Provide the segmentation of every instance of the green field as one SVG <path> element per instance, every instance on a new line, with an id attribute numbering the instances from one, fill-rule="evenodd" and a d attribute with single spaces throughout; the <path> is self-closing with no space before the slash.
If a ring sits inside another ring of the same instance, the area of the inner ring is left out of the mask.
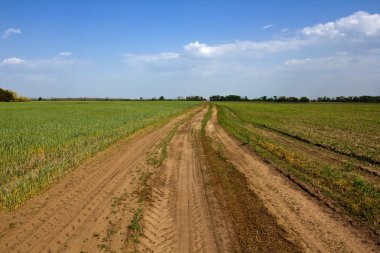
<path id="1" fill-rule="evenodd" d="M 373 161 L 380 164 L 380 106 L 377 104 L 355 104 L 351 103 L 321 104 L 304 104 L 250 103 L 234 103 L 227 106 L 237 113 L 242 120 L 261 126 L 285 133 L 290 135 L 334 150 L 339 152 L 357 157 L 366 160 Z"/>
<path id="2" fill-rule="evenodd" d="M 329 205 L 366 224 L 376 229 L 380 229 L 380 105 L 375 104 L 332 103 L 328 104 L 310 103 L 306 104 L 227 102 L 217 103 L 219 123 L 238 138 L 249 145 L 254 151 L 289 177 L 317 196 Z"/>
<path id="3" fill-rule="evenodd" d="M 130 101 L 91 102 L 87 101 L 74 101 L 70 102 L 41 102 L 19 103 L 0 103 L 0 206 L 9 210 L 21 204 L 28 198 L 40 192 L 67 173 L 71 169 L 76 167 L 87 158 L 104 149 L 117 141 L 130 135 L 143 128 L 156 124 L 162 124 L 171 117 L 199 104 L 199 102 L 155 101 L 134 102 Z"/>

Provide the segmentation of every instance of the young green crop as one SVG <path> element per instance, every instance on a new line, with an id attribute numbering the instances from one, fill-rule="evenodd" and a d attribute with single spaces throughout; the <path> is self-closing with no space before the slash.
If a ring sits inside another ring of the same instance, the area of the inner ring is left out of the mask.
<path id="1" fill-rule="evenodd" d="M 178 114 L 189 108 L 200 103 L 197 102 L 157 101 L 121 101 L 100 102 L 78 101 L 70 102 L 41 102 L 19 103 L 0 103 L 0 206 L 9 209 L 13 208 L 23 203 L 27 198 L 40 192 L 58 179 L 77 166 L 85 159 L 115 142 L 147 126 L 163 123 L 170 117 Z"/>
<path id="2" fill-rule="evenodd" d="M 269 128 L 326 148 L 364 160 L 374 162 L 380 164 L 380 104 L 334 103 L 325 103 L 321 104 L 317 103 L 302 104 L 274 103 L 224 103 L 243 120 L 254 124 L 258 126 Z"/>

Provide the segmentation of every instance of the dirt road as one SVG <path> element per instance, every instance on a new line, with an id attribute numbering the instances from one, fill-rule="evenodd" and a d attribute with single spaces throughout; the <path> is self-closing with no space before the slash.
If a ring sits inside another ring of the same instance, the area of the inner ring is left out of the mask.
<path id="1" fill-rule="evenodd" d="M 0 252 L 130 252 L 135 250 L 143 252 L 378 252 L 379 246 L 332 211 L 323 206 L 249 151 L 247 147 L 242 146 L 218 125 L 215 110 L 206 128 L 209 138 L 200 134 L 202 120 L 208 111 L 205 107 L 192 110 L 174 119 L 162 127 L 140 133 L 98 155 L 73 172 L 43 194 L 28 201 L 24 206 L 13 212 L 0 214 Z M 153 164 L 148 162 L 151 155 L 158 153 L 163 154 L 163 161 Z M 141 211 L 141 219 L 135 214 Z"/>
<path id="2" fill-rule="evenodd" d="M 205 194 L 201 172 L 201 164 L 197 152 L 194 134 L 200 127 L 200 123 L 204 115 L 207 110 L 205 109 L 191 120 L 179 127 L 176 134 L 168 147 L 168 156 L 166 161 L 157 174 L 154 180 L 152 202 L 144 216 L 144 237 L 142 241 L 142 247 L 144 251 L 153 252 L 217 252 L 217 245 L 213 230 Z"/>

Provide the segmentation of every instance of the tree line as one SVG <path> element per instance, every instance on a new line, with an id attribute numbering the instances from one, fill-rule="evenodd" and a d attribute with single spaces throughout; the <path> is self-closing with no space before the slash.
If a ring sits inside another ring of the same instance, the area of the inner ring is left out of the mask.
<path id="1" fill-rule="evenodd" d="M 22 96 L 18 96 L 16 92 L 14 91 L 0 88 L 0 101 L 3 102 L 17 102 L 24 101 L 28 101 L 30 100 L 26 97 Z"/>
<path id="2" fill-rule="evenodd" d="M 319 97 L 316 99 L 310 99 L 304 96 L 299 98 L 298 97 L 276 96 L 270 97 L 264 96 L 257 98 L 250 99 L 246 96 L 231 95 L 223 96 L 218 95 L 214 95 L 209 97 L 210 101 L 246 101 L 269 102 L 287 102 L 296 103 L 319 102 L 350 102 L 373 103 L 380 103 L 380 96 L 350 96 L 344 97 L 346 96 L 330 97 Z"/>

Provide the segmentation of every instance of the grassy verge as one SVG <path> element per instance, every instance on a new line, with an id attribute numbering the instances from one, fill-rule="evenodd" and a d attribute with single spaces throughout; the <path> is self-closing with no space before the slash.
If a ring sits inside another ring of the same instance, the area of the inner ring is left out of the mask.
<path id="1" fill-rule="evenodd" d="M 359 172 L 352 163 L 343 163 L 325 159 L 325 157 L 316 155 L 296 147 L 292 142 L 284 143 L 272 138 L 261 129 L 256 127 L 249 122 L 245 121 L 238 117 L 228 108 L 222 105 L 218 105 L 218 119 L 220 124 L 228 131 L 242 141 L 248 144 L 253 150 L 270 163 L 294 180 L 313 192 L 316 196 L 321 195 L 322 199 L 332 207 L 343 212 L 357 221 L 375 230 L 380 230 L 380 188 L 378 184 L 378 180 L 371 180 L 371 177 Z"/>

